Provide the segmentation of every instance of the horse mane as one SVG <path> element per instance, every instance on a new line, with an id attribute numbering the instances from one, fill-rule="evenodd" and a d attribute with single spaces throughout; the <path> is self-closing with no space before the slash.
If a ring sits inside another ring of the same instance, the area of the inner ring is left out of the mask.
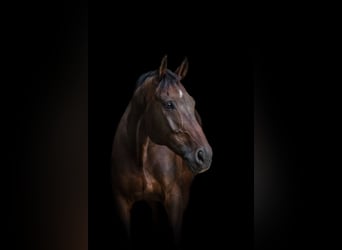
<path id="1" fill-rule="evenodd" d="M 168 68 L 165 73 L 161 78 L 158 83 L 162 89 L 163 88 L 169 87 L 169 86 L 178 84 L 181 78 L 176 74 L 170 70 Z M 158 76 L 158 72 L 157 70 L 153 70 L 143 74 L 139 77 L 136 83 L 136 89 L 144 84 L 147 78 L 151 77 L 155 77 Z"/>

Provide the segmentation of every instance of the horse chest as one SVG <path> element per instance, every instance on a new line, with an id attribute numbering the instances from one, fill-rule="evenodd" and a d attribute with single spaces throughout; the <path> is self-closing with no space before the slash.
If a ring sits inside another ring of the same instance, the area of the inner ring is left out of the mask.
<path id="1" fill-rule="evenodd" d="M 167 190 L 169 185 L 171 185 L 173 179 L 174 181 L 174 171 L 171 171 L 173 165 L 175 165 L 174 160 L 173 153 L 166 147 L 157 145 L 147 139 L 142 147 L 142 171 L 141 175 L 143 184 L 143 194 L 149 196 L 150 194 L 154 194 L 163 195 L 164 190 Z"/>
<path id="2" fill-rule="evenodd" d="M 162 190 L 160 181 L 157 181 L 155 177 L 148 172 L 148 171 L 144 169 L 143 172 L 142 178 L 143 180 L 143 186 L 144 192 L 145 194 L 156 193 L 160 193 L 161 191 Z"/>

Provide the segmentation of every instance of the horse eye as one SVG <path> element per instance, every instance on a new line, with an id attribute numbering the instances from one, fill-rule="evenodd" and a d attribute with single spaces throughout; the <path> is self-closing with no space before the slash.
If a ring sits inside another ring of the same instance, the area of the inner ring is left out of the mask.
<path id="1" fill-rule="evenodd" d="M 175 107 L 172 101 L 168 101 L 163 104 L 164 108 L 168 110 L 172 110 L 176 108 Z"/>

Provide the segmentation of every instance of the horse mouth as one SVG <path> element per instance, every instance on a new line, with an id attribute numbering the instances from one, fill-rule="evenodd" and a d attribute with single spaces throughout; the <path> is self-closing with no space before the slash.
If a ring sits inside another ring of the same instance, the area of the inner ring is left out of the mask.
<path id="1" fill-rule="evenodd" d="M 210 167 L 207 167 L 203 168 L 198 171 L 197 170 L 197 174 L 199 174 L 207 171 L 207 169 L 208 171 Z"/>

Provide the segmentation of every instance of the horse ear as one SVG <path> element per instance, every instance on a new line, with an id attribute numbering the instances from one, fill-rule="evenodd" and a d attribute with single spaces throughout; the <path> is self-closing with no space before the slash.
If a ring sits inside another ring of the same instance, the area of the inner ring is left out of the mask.
<path id="1" fill-rule="evenodd" d="M 165 55 L 162 60 L 159 68 L 159 77 L 165 76 L 163 75 L 166 73 L 167 67 L 167 55 Z"/>
<path id="2" fill-rule="evenodd" d="M 176 69 L 175 73 L 182 79 L 185 77 L 188 71 L 188 60 L 186 56 L 180 66 Z"/>

